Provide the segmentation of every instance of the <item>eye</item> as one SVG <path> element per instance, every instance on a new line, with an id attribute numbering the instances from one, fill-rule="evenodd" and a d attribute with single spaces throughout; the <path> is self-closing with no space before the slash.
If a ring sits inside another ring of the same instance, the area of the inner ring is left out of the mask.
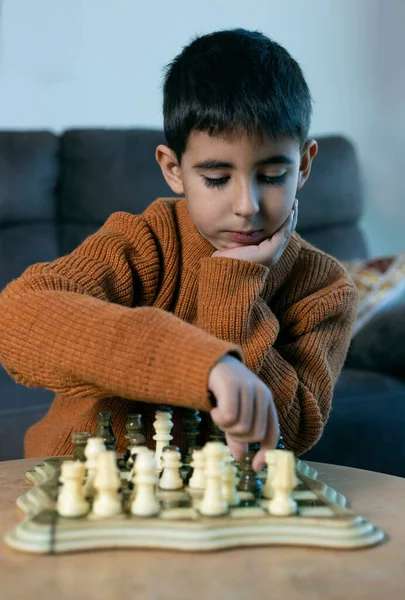
<path id="1" fill-rule="evenodd" d="M 219 178 L 210 178 L 203 176 L 204 184 L 208 187 L 220 187 L 225 185 L 230 178 L 227 176 Z"/>
<path id="2" fill-rule="evenodd" d="M 258 175 L 258 178 L 259 182 L 263 183 L 266 185 L 280 185 L 284 183 L 286 178 L 287 173 L 285 173 L 279 176 L 273 176 L 273 177 L 262 175 Z"/>

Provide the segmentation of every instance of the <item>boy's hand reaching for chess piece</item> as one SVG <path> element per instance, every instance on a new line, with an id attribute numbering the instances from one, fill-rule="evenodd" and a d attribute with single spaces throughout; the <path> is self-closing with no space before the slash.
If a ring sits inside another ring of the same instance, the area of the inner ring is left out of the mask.
<path id="1" fill-rule="evenodd" d="M 265 464 L 264 455 L 267 450 L 275 448 L 279 438 L 279 426 L 277 413 L 270 389 L 264 384 L 262 380 L 246 367 L 242 362 L 230 355 L 226 355 L 211 369 L 208 382 L 208 388 L 215 398 L 217 406 L 210 411 L 211 417 L 218 427 L 225 432 L 228 446 L 236 460 L 241 460 L 249 442 L 260 442 L 260 449 L 253 461 L 253 468 L 257 471 Z"/>
<path id="2" fill-rule="evenodd" d="M 249 261 L 269 267 L 273 266 L 277 263 L 287 246 L 291 236 L 295 230 L 298 218 L 298 201 L 296 198 L 291 212 L 280 228 L 271 236 L 265 239 L 260 243 L 256 245 L 239 246 L 234 248 L 223 250 L 216 250 L 211 257 L 225 257 Z"/>

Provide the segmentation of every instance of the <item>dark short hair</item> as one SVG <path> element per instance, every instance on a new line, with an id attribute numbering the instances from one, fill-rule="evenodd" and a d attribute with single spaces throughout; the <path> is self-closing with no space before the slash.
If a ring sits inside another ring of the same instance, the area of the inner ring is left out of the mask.
<path id="1" fill-rule="evenodd" d="M 312 102 L 311 95 L 300 66 L 284 48 L 260 32 L 241 29 L 221 31 L 195 38 L 167 67 L 164 79 L 164 99 L 163 106 L 165 135 L 168 145 L 175 153 L 179 161 L 186 148 L 188 137 L 192 131 L 205 131 L 211 134 L 225 134 L 239 127 L 251 134 L 255 132 L 264 132 L 274 140 L 281 136 L 293 137 L 299 141 L 301 150 L 307 139 L 312 115 Z"/>

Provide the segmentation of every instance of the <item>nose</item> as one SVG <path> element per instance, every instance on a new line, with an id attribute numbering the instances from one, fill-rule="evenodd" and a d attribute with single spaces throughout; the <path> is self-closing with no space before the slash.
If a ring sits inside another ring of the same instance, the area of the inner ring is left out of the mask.
<path id="1" fill-rule="evenodd" d="M 259 212 L 259 191 L 255 185 L 251 184 L 250 185 L 242 186 L 236 193 L 234 198 L 233 207 L 233 211 L 235 215 L 245 218 L 250 218 Z"/>

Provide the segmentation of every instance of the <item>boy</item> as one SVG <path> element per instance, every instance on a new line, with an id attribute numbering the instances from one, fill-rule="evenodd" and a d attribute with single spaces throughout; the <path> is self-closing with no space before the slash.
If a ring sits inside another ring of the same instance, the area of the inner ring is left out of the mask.
<path id="1" fill-rule="evenodd" d="M 311 95 L 299 66 L 285 50 L 262 34 L 239 29 L 202 36 L 186 47 L 167 69 L 164 87 L 164 121 L 167 144 L 157 147 L 156 158 L 171 189 L 185 199 L 158 199 L 141 215 L 115 212 L 98 232 L 86 239 L 74 252 L 51 263 L 33 264 L 20 278 L 10 283 L 1 294 L 0 327 L 0 352 L 5 369 L 21 384 L 51 389 L 57 394 L 47 415 L 27 432 L 25 444 L 26 456 L 58 455 L 71 453 L 71 431 L 94 431 L 99 411 L 112 410 L 119 451 L 125 450 L 125 419 L 129 411 L 144 414 L 147 440 L 151 443 L 153 415 L 158 403 L 204 410 L 224 432 L 234 457 L 240 458 L 247 442 L 260 442 L 261 447 L 254 460 L 254 469 L 262 465 L 265 450 L 275 446 L 280 432 L 287 447 L 299 455 L 319 440 L 330 409 L 333 387 L 346 355 L 356 308 L 356 289 L 338 262 L 307 244 L 294 232 L 299 208 L 295 195 L 308 178 L 318 145 L 308 137 L 311 115 Z M 177 418 L 173 432 L 176 442 L 181 432 Z"/>

